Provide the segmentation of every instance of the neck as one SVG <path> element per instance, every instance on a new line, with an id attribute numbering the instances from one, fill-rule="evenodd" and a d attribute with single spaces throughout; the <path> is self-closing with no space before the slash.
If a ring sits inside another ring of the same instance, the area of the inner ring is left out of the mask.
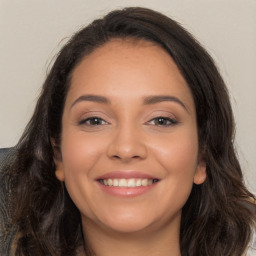
<path id="1" fill-rule="evenodd" d="M 144 255 L 151 256 L 181 256 L 179 244 L 179 232 L 180 226 L 178 225 L 179 221 L 175 221 L 163 227 L 157 229 L 147 228 L 141 231 L 132 232 L 128 233 L 122 232 L 118 232 L 114 231 L 102 226 L 102 227 L 99 226 L 87 219 L 82 219 L 84 237 L 86 237 L 86 244 L 90 246 L 94 253 L 93 256 L 115 256 L 119 255 L 126 256 L 131 256 L 129 255 L 138 256 Z"/>

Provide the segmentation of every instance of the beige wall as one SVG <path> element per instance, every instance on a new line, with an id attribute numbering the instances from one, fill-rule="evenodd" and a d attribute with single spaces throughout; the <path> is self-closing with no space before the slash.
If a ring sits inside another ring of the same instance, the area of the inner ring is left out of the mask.
<path id="1" fill-rule="evenodd" d="M 47 68 L 53 56 L 73 32 L 96 17 L 101 16 L 111 9 L 126 6 L 144 6 L 158 10 L 174 18 L 186 27 L 201 41 L 214 57 L 230 90 L 234 110 L 237 122 L 237 141 L 239 155 L 246 175 L 246 179 L 252 190 L 256 193 L 256 176 L 255 172 L 256 160 L 256 137 L 255 133 L 256 127 L 256 0 L 142 0 L 138 1 L 128 0 L 14 0 L 0 0 L 0 111 L 0 147 L 7 147 L 15 145 L 31 115 L 41 85 L 44 79 Z"/>

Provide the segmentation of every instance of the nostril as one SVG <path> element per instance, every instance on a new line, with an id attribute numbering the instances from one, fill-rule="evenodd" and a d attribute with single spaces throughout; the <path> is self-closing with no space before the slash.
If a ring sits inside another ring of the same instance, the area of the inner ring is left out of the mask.
<path id="1" fill-rule="evenodd" d="M 108 157 L 114 160 L 119 160 L 126 161 L 144 159 L 147 155 L 147 150 L 145 145 L 134 138 L 130 140 L 127 139 L 126 141 L 119 139 L 119 141 L 116 137 L 116 139 L 112 141 L 108 147 L 107 152 Z"/>
<path id="2" fill-rule="evenodd" d="M 126 160 L 137 159 L 141 158 L 141 157 L 137 155 L 133 156 L 129 156 L 125 155 L 121 156 L 117 155 L 113 155 L 112 157 L 113 159 L 117 159 L 121 160 L 119 159 Z"/>

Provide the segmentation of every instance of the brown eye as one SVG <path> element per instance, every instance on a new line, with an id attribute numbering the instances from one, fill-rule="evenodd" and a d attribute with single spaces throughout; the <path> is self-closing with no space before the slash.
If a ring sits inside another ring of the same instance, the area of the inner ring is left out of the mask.
<path id="1" fill-rule="evenodd" d="M 79 124 L 82 124 L 80 125 L 84 124 L 90 126 L 96 126 L 103 125 L 107 124 L 107 122 L 100 118 L 96 117 L 92 117 L 85 119 L 80 122 Z"/>
<path id="2" fill-rule="evenodd" d="M 164 117 L 158 117 L 153 119 L 149 122 L 152 123 L 153 125 L 160 126 L 170 126 L 178 123 L 177 122 L 175 119 Z"/>

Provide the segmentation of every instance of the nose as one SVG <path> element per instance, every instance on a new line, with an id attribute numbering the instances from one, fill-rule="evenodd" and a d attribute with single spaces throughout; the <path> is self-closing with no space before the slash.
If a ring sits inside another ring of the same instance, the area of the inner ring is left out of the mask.
<path id="1" fill-rule="evenodd" d="M 125 127 L 121 127 L 115 131 L 114 131 L 109 144 L 107 151 L 108 157 L 112 159 L 118 159 L 123 162 L 128 162 L 137 159 L 145 159 L 147 155 L 147 150 L 142 134 L 137 131 L 134 127 L 128 126 L 130 127 L 126 126 Z"/>

